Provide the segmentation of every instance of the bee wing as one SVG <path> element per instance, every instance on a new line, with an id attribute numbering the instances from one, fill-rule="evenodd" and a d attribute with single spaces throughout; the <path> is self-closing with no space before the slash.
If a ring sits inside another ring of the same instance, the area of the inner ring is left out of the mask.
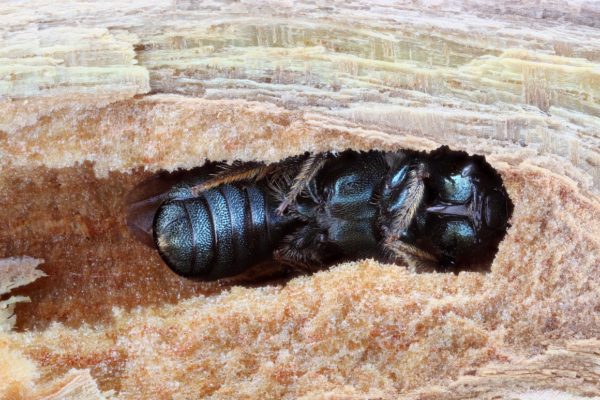
<path id="1" fill-rule="evenodd" d="M 224 184 L 228 184 L 243 181 L 257 181 L 262 179 L 270 173 L 274 169 L 276 164 L 271 164 L 267 165 L 261 162 L 242 162 L 236 161 L 231 165 L 223 164 L 219 164 L 220 171 L 213 176 L 212 179 L 206 180 L 198 183 L 191 188 L 192 195 L 196 196 L 204 191 Z"/>
<path id="2" fill-rule="evenodd" d="M 158 208 L 166 201 L 173 198 L 173 188 L 180 185 L 183 189 L 191 187 L 213 179 L 220 169 L 218 163 L 208 163 L 203 166 L 187 171 L 161 172 L 152 176 L 135 187 L 126 195 L 124 202 L 124 207 L 126 218 L 126 224 L 132 236 L 142 243 L 153 248 L 155 247 L 152 228 L 153 224 L 154 216 Z M 185 190 L 177 191 L 177 195 L 181 195 Z"/>

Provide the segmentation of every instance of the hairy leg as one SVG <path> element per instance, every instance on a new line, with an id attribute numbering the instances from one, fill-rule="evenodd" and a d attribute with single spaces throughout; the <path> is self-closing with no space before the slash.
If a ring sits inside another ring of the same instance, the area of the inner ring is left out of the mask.
<path id="1" fill-rule="evenodd" d="M 299 172 L 295 177 L 290 189 L 277 209 L 277 214 L 282 215 L 289 206 L 294 203 L 299 194 L 303 191 L 314 178 L 324 165 L 327 159 L 329 153 L 320 153 L 318 154 L 312 155 L 302 162 Z"/>
<path id="2" fill-rule="evenodd" d="M 293 268 L 302 272 L 313 272 L 320 269 L 327 263 L 323 257 L 324 253 L 319 238 L 319 232 L 312 226 L 308 225 L 300 228 L 292 234 L 285 237 L 281 245 L 274 253 L 274 260 L 278 262 Z"/>
<path id="3" fill-rule="evenodd" d="M 403 192 L 406 194 L 404 203 L 392 215 L 393 221 L 391 227 L 392 233 L 391 237 L 397 237 L 403 233 L 409 226 L 412 222 L 418 208 L 423 198 L 425 191 L 425 187 L 424 178 L 426 174 L 425 168 L 423 164 L 418 164 L 415 168 L 408 172 L 407 180 Z"/>

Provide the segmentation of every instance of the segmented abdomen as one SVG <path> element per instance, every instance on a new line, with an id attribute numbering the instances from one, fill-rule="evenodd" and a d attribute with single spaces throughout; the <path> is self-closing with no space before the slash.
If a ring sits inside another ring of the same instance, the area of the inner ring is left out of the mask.
<path id="1" fill-rule="evenodd" d="M 201 278 L 205 280 L 218 279 L 236 275 L 270 256 L 274 247 L 280 239 L 286 221 L 275 214 L 276 205 L 271 203 L 265 187 L 257 184 L 234 184 L 221 186 L 202 192 L 198 197 L 168 201 L 159 208 L 154 219 L 154 234 L 156 244 L 162 257 L 175 272 L 183 276 Z"/>

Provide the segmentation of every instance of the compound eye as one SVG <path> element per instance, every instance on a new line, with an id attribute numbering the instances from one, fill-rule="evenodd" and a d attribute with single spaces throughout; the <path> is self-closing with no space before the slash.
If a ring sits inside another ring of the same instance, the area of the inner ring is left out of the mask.
<path id="1" fill-rule="evenodd" d="M 477 242 L 477 238 L 476 233 L 471 225 L 465 221 L 451 221 L 446 224 L 442 233 L 440 244 L 441 244 L 448 250 L 455 255 L 458 255 L 472 246 Z"/>
<path id="2" fill-rule="evenodd" d="M 504 227 L 508 219 L 508 205 L 506 197 L 501 193 L 497 191 L 494 191 L 487 195 L 485 201 L 485 220 L 488 227 L 495 229 L 499 229 Z"/>
<path id="3" fill-rule="evenodd" d="M 459 174 L 455 174 L 445 178 L 441 189 L 440 196 L 443 201 L 454 203 L 466 203 L 470 198 L 472 191 L 472 182 L 470 177 Z"/>

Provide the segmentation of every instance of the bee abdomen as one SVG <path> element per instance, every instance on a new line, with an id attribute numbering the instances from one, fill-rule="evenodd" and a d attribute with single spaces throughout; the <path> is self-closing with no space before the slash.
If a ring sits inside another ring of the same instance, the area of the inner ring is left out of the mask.
<path id="1" fill-rule="evenodd" d="M 224 185 L 202 192 L 198 197 L 171 200 L 160 207 L 155 215 L 153 231 L 156 245 L 162 257 L 171 268 L 180 275 L 205 279 L 218 279 L 239 274 L 251 266 L 269 257 L 276 242 L 280 239 L 284 220 L 275 214 L 275 207 L 270 204 L 264 186 L 253 185 Z"/>

